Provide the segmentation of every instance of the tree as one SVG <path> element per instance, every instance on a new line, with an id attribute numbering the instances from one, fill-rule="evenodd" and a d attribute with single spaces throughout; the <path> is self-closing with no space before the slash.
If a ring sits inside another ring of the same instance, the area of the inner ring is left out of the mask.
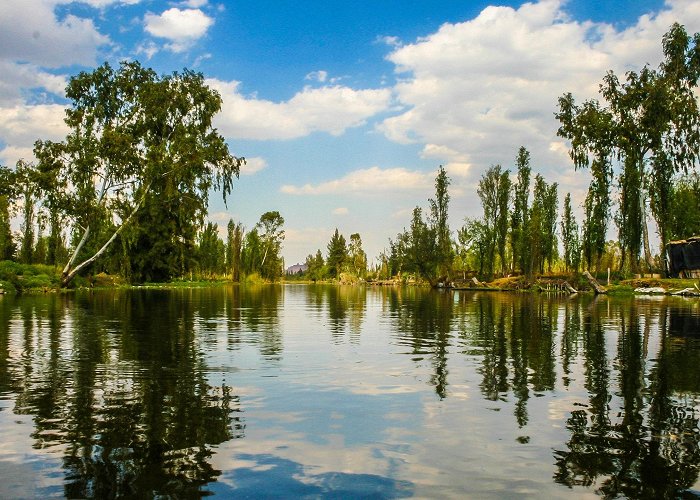
<path id="1" fill-rule="evenodd" d="M 667 228 L 669 241 L 676 240 L 685 239 L 692 236 L 700 235 L 700 175 L 694 174 L 683 177 L 671 187 L 669 214 L 668 228 Z"/>
<path id="2" fill-rule="evenodd" d="M 564 253 L 564 261 L 567 271 L 577 271 L 580 263 L 580 245 L 578 227 L 573 212 L 571 204 L 571 195 L 567 192 L 564 202 L 564 210 L 561 222 L 561 231 Z"/>
<path id="3" fill-rule="evenodd" d="M 641 242 L 648 249 L 648 239 L 646 227 L 646 191 L 648 192 L 652 211 L 657 223 L 662 246 L 668 242 L 667 228 L 670 206 L 669 189 L 670 181 L 674 173 L 685 172 L 700 159 L 700 114 L 695 92 L 700 74 L 700 33 L 690 37 L 681 25 L 674 23 L 663 38 L 664 60 L 656 71 L 646 66 L 639 72 L 628 71 L 623 82 L 611 71 L 606 74 L 600 87 L 600 92 L 608 107 L 603 107 L 596 101 L 586 101 L 582 107 L 575 106 L 571 93 L 559 99 L 560 112 L 556 115 L 562 124 L 558 133 L 571 141 L 571 156 L 577 168 L 588 166 L 592 157 L 600 170 L 609 170 L 610 161 L 613 157 L 623 165 L 619 178 L 620 194 L 620 208 L 616 220 L 620 233 L 623 257 L 629 259 L 632 269 L 637 269 Z M 591 195 L 588 204 L 591 212 L 604 212 L 605 204 L 598 206 L 602 199 L 597 195 Z M 598 184 L 588 193 L 597 193 L 605 187 L 600 180 L 613 177 L 611 172 L 593 174 Z M 600 256 L 600 249 L 597 241 L 591 249 Z M 584 224 L 584 234 L 590 232 Z"/>
<path id="4" fill-rule="evenodd" d="M 35 211 L 36 193 L 37 195 L 35 167 L 31 164 L 19 159 L 16 165 L 14 179 L 17 195 L 21 198 L 22 204 L 21 244 L 19 254 L 19 259 L 21 263 L 29 264 L 33 262 L 33 258 L 35 227 Z"/>
<path id="5" fill-rule="evenodd" d="M 505 254 L 508 226 L 508 208 L 510 196 L 511 184 L 508 170 L 503 171 L 501 165 L 496 165 L 489 168 L 482 176 L 478 184 L 477 193 L 481 200 L 483 211 L 483 223 L 487 233 L 485 263 L 485 270 L 490 276 L 496 269 L 496 252 L 500 258 L 502 272 L 507 266 Z"/>
<path id="6" fill-rule="evenodd" d="M 225 141 L 212 126 L 212 118 L 221 108 L 221 97 L 205 85 L 203 75 L 187 70 L 160 77 L 137 62 L 124 62 L 116 70 L 106 63 L 91 72 L 83 72 L 71 78 L 65 94 L 71 102 L 65 120 L 71 131 L 63 142 L 37 141 L 34 151 L 44 178 L 55 178 L 54 188 L 59 192 L 65 214 L 75 222 L 79 238 L 62 272 L 62 285 L 66 285 L 83 269 L 101 256 L 130 222 L 139 219 L 128 238 L 131 249 L 140 254 L 141 274 L 167 278 L 177 271 L 172 259 L 151 273 L 147 266 L 160 264 L 164 254 L 183 258 L 186 249 L 193 246 L 197 228 L 203 224 L 210 188 L 221 189 L 225 200 L 244 160 L 231 156 Z M 95 252 L 84 256 L 82 251 L 93 236 Z M 109 229 L 100 235 L 99 227 Z"/>
<path id="7" fill-rule="evenodd" d="M 305 262 L 307 267 L 307 271 L 306 272 L 310 280 L 315 281 L 323 279 L 324 275 L 324 260 L 320 249 L 318 249 L 315 255 L 308 255 Z"/>
<path id="8" fill-rule="evenodd" d="M 348 246 L 348 259 L 354 273 L 358 277 L 364 278 L 367 270 L 367 257 L 362 247 L 362 241 L 359 233 L 354 233 L 350 235 L 350 240 Z"/>
<path id="9" fill-rule="evenodd" d="M 429 199 L 430 213 L 430 222 L 436 237 L 435 247 L 436 253 L 435 257 L 438 275 L 443 276 L 448 276 L 451 267 L 453 256 L 452 243 L 448 221 L 448 209 L 450 197 L 448 191 L 450 180 L 447 175 L 445 170 L 441 164 L 435 180 L 435 199 Z"/>
<path id="10" fill-rule="evenodd" d="M 330 278 L 337 278 L 343 270 L 348 256 L 346 245 L 346 241 L 343 235 L 339 233 L 337 227 L 327 246 L 327 250 L 328 252 L 326 261 Z"/>
<path id="11" fill-rule="evenodd" d="M 517 182 L 514 187 L 514 197 L 513 210 L 511 218 L 511 233 L 512 267 L 514 272 L 518 267 L 521 272 L 525 272 L 526 262 L 529 262 L 529 254 L 525 229 L 528 225 L 530 180 L 531 171 L 530 162 L 530 154 L 525 147 L 521 146 L 519 149 L 516 161 L 517 171 Z"/>
<path id="12" fill-rule="evenodd" d="M 222 273 L 225 265 L 225 250 L 223 242 L 219 237 L 217 224 L 209 222 L 201 233 L 199 239 L 199 246 L 198 250 L 199 260 L 199 266 L 203 275 L 210 277 Z"/>
<path id="13" fill-rule="evenodd" d="M 474 268 L 478 270 L 479 275 L 483 277 L 486 266 L 490 235 L 488 229 L 483 220 L 467 218 L 464 225 L 458 232 L 458 240 L 461 247 L 465 249 L 465 260 L 470 260 L 473 264 Z"/>
<path id="14" fill-rule="evenodd" d="M 533 192 L 533 202 L 530 211 L 527 232 L 529 238 L 530 252 L 530 261 L 525 270 L 526 274 L 531 275 L 536 272 L 543 273 L 547 262 L 550 270 L 553 261 L 556 255 L 556 248 L 557 244 L 555 235 L 557 210 L 557 183 L 547 185 L 542 175 L 536 174 Z"/>
<path id="15" fill-rule="evenodd" d="M 10 207 L 15 191 L 15 175 L 13 171 L 6 167 L 0 165 L 0 260 L 10 260 L 14 257 L 15 247 L 11 230 L 11 220 Z"/>
<path id="16" fill-rule="evenodd" d="M 285 233 L 282 227 L 284 223 L 284 219 L 278 211 L 270 211 L 262 214 L 259 221 L 256 226 L 260 234 L 263 251 L 262 259 L 260 265 L 260 271 L 262 276 L 270 279 L 274 279 L 280 276 L 282 272 L 281 254 L 281 244 L 285 237 Z"/>
<path id="17" fill-rule="evenodd" d="M 241 269 L 244 274 L 248 275 L 261 272 L 261 266 L 263 249 L 263 245 L 256 226 L 252 230 L 246 233 L 243 242 L 241 253 Z"/>
<path id="18" fill-rule="evenodd" d="M 241 223 L 236 224 L 233 220 L 229 220 L 227 227 L 226 261 L 226 267 L 231 276 L 231 279 L 236 282 L 240 282 L 241 264 L 241 255 L 244 231 L 243 227 Z"/>

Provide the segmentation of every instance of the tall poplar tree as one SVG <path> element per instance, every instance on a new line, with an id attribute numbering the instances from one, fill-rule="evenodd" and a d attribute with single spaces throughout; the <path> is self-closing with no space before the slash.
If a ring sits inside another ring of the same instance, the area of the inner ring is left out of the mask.
<path id="1" fill-rule="evenodd" d="M 529 262 L 529 246 L 527 242 L 526 231 L 525 229 L 529 223 L 528 219 L 529 215 L 529 198 L 531 167 L 530 166 L 530 154 L 525 147 L 520 146 L 516 160 L 517 174 L 517 181 L 513 188 L 513 209 L 511 217 L 511 236 L 512 268 L 514 272 L 517 269 L 524 273 L 526 266 L 526 262 Z"/>

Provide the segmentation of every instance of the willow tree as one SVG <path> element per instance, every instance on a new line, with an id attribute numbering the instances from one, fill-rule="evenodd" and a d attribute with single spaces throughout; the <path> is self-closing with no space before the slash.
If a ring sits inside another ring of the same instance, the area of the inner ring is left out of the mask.
<path id="1" fill-rule="evenodd" d="M 576 167 L 597 166 L 595 193 L 589 192 L 591 210 L 603 215 L 609 194 L 609 179 L 612 175 L 612 160 L 618 161 L 622 166 L 619 178 L 620 204 L 617 220 L 624 254 L 631 260 L 631 266 L 636 269 L 641 243 L 648 241 L 645 210 L 647 196 L 659 230 L 662 247 L 668 242 L 668 221 L 670 206 L 670 184 L 674 174 L 687 171 L 700 157 L 700 114 L 695 93 L 700 75 L 700 33 L 691 37 L 680 24 L 674 23 L 663 38 L 664 59 L 657 70 L 645 66 L 640 72 L 628 71 L 623 81 L 611 71 L 606 74 L 600 87 L 600 92 L 607 105 L 603 107 L 595 100 L 585 102 L 582 107 L 576 106 L 570 93 L 559 99 L 560 112 L 556 115 L 562 124 L 557 134 L 572 141 L 570 153 Z"/>
<path id="2" fill-rule="evenodd" d="M 207 209 L 209 189 L 222 189 L 224 200 L 230 192 L 243 160 L 232 156 L 224 139 L 212 125 L 213 116 L 220 110 L 222 101 L 217 92 L 205 86 L 203 75 L 187 70 L 162 77 L 136 62 L 123 62 L 116 70 L 106 63 L 91 72 L 83 72 L 71 78 L 66 89 L 66 97 L 72 102 L 66 111 L 65 121 L 70 130 L 63 142 L 37 141 L 35 151 L 40 171 L 57 180 L 54 185 L 65 213 L 74 223 L 78 238 L 62 274 L 62 285 L 66 285 L 82 270 L 99 258 L 130 223 L 149 236 L 157 234 L 162 238 L 147 248 L 139 247 L 144 265 L 157 265 L 178 241 L 194 241 L 198 228 L 202 226 Z M 163 273 L 173 272 L 170 265 Z"/>

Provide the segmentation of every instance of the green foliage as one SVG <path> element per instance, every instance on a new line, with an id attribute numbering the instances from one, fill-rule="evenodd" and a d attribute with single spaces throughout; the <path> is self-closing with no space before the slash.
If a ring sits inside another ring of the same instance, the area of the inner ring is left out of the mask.
<path id="1" fill-rule="evenodd" d="M 326 262 L 329 278 L 338 278 L 343 270 L 348 258 L 348 252 L 345 237 L 336 229 L 327 246 L 327 258 Z"/>
<path id="2" fill-rule="evenodd" d="M 0 286 L 6 291 L 10 291 L 21 292 L 33 289 L 45 289 L 57 287 L 60 283 L 60 276 L 56 269 L 52 266 L 37 264 L 24 264 L 8 260 L 0 261 Z"/>
<path id="3" fill-rule="evenodd" d="M 511 189 L 511 183 L 508 170 L 503 171 L 501 165 L 496 165 L 489 168 L 482 176 L 478 184 L 477 193 L 481 201 L 483 212 L 483 226 L 485 241 L 481 242 L 485 245 L 485 255 L 481 262 L 484 267 L 483 272 L 489 275 L 493 274 L 497 268 L 496 255 L 500 260 L 500 266 L 501 272 L 505 273 L 507 268 L 506 253 L 506 245 L 508 233 L 508 211 Z"/>
<path id="4" fill-rule="evenodd" d="M 436 271 L 439 276 L 448 276 L 451 269 L 453 256 L 452 241 L 448 221 L 448 210 L 450 197 L 448 191 L 450 181 L 443 166 L 440 165 L 435 181 L 435 198 L 429 200 L 430 212 L 430 225 L 435 237 L 435 249 Z"/>
<path id="5" fill-rule="evenodd" d="M 669 241 L 674 240 L 686 239 L 688 237 L 700 235 L 700 176 L 696 173 L 691 175 L 682 177 L 671 188 L 668 227 L 668 235 Z"/>
<path id="6" fill-rule="evenodd" d="M 350 239 L 347 250 L 348 250 L 348 267 L 356 277 L 361 278 L 365 277 L 367 270 L 367 257 L 365 252 L 362 247 L 362 241 L 359 233 L 354 233 L 350 235 Z"/>
<path id="7" fill-rule="evenodd" d="M 570 154 L 576 167 L 597 167 L 585 206 L 587 214 L 584 226 L 584 255 L 589 266 L 601 256 L 601 237 L 606 228 L 612 159 L 620 161 L 623 167 L 619 175 L 620 205 L 616 220 L 618 226 L 624 261 L 628 259 L 631 269 L 637 270 L 641 243 L 648 247 L 645 210 L 647 191 L 652 213 L 659 229 L 662 247 L 667 243 L 671 207 L 670 184 L 674 173 L 685 172 L 696 164 L 700 156 L 700 114 L 695 92 L 700 74 L 700 34 L 691 38 L 680 24 L 674 23 L 663 38 L 664 60 L 655 71 L 646 66 L 640 72 L 629 71 L 622 82 L 611 70 L 605 75 L 599 91 L 607 104 L 605 108 L 596 101 L 587 101 L 581 106 L 576 105 L 571 94 L 565 94 L 559 101 L 560 112 L 556 115 L 562 124 L 557 134 L 571 141 Z"/>
<path id="8" fill-rule="evenodd" d="M 199 237 L 198 253 L 199 261 L 199 269 L 202 276 L 210 278 L 224 273 L 225 269 L 225 246 L 218 234 L 218 225 L 210 222 L 208 222 Z"/>
<path id="9" fill-rule="evenodd" d="M 326 271 L 324 260 L 320 249 L 318 249 L 315 255 L 308 255 L 305 262 L 306 266 L 307 266 L 306 275 L 310 280 L 314 281 L 318 281 L 324 279 Z"/>
<path id="10" fill-rule="evenodd" d="M 526 228 L 529 223 L 529 203 L 530 181 L 531 170 L 530 163 L 530 154 L 525 147 L 521 146 L 519 149 L 516 161 L 517 171 L 517 181 L 514 187 L 513 211 L 511 217 L 511 236 L 512 266 L 513 270 L 519 269 L 522 273 L 529 264 L 529 246 L 527 240 Z"/>
<path id="11" fill-rule="evenodd" d="M 285 237 L 285 233 L 282 227 L 284 224 L 284 219 L 278 211 L 270 211 L 261 215 L 260 219 L 256 227 L 260 233 L 260 238 L 263 252 L 259 270 L 260 274 L 265 278 L 272 280 L 277 279 L 283 275 L 281 251 L 282 242 Z"/>
<path id="12" fill-rule="evenodd" d="M 226 261 L 226 267 L 231 276 L 231 279 L 236 282 L 240 282 L 241 270 L 241 254 L 243 242 L 244 230 L 241 223 L 236 224 L 233 220 L 229 220 L 227 227 Z"/>
<path id="13" fill-rule="evenodd" d="M 106 63 L 91 72 L 82 72 L 70 80 L 65 94 L 72 104 L 66 111 L 66 121 L 70 131 L 64 142 L 37 141 L 34 153 L 39 160 L 40 188 L 49 195 L 52 210 L 59 211 L 75 222 L 76 245 L 63 271 L 63 283 L 68 283 L 82 269 L 100 257 L 128 224 L 133 221 L 123 238 L 124 253 L 134 280 L 167 279 L 185 272 L 192 264 L 190 258 L 198 229 L 203 225 L 210 188 L 221 189 L 226 200 L 243 160 L 231 156 L 225 141 L 212 126 L 212 118 L 221 108 L 221 97 L 206 86 L 202 75 L 187 70 L 160 77 L 137 62 L 123 62 L 117 70 Z M 92 245 L 87 257 L 81 255 L 90 240 Z"/>
<path id="14" fill-rule="evenodd" d="M 578 271 L 580 263 L 581 255 L 580 241 L 578 225 L 574 216 L 571 204 L 571 195 L 567 192 L 564 202 L 564 211 L 561 222 L 561 231 L 564 253 L 564 263 L 567 271 Z"/>

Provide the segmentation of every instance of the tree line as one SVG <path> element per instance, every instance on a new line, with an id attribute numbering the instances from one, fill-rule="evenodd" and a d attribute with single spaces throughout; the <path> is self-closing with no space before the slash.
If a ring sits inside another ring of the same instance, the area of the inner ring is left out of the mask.
<path id="1" fill-rule="evenodd" d="M 210 191 L 220 191 L 225 203 L 245 159 L 231 154 L 225 141 L 211 123 L 221 106 L 221 96 L 205 85 L 203 75 L 188 70 L 160 76 L 136 62 L 123 62 L 115 69 L 106 63 L 90 72 L 82 72 L 71 78 L 66 89 L 68 135 L 61 141 L 37 140 L 34 149 L 36 164 L 20 160 L 14 168 L 0 167 L 0 259 L 60 266 L 63 287 L 80 274 L 105 272 L 122 276 L 131 282 L 166 281 L 181 277 L 227 276 L 236 281 L 250 275 L 273 281 L 283 276 L 284 217 L 277 211 L 265 212 L 249 231 L 232 219 L 224 229 L 206 220 Z M 576 168 L 589 170 L 591 177 L 579 226 L 570 192 L 565 195 L 560 218 L 558 184 L 547 182 L 541 174 L 532 172 L 530 153 L 524 146 L 517 152 L 513 173 L 500 165 L 491 166 L 481 177 L 476 190 L 483 212 L 480 217 L 466 219 L 454 235 L 448 225 L 450 179 L 442 166 L 436 176 L 434 197 L 428 200 L 428 208 L 415 207 L 408 227 L 392 238 L 373 264 L 368 261 L 359 232 L 351 234 L 348 241 L 336 228 L 325 251 L 308 255 L 303 278 L 316 279 L 417 277 L 435 285 L 468 273 L 486 277 L 511 274 L 535 275 L 556 270 L 574 272 L 583 267 L 596 271 L 610 267 L 623 273 L 668 269 L 663 252 L 667 242 L 700 233 L 700 178 L 696 170 L 700 152 L 700 114 L 696 100 L 700 65 L 700 33 L 691 36 L 676 22 L 662 38 L 664 60 L 655 70 L 646 65 L 638 72 L 628 70 L 623 79 L 608 71 L 600 86 L 601 98 L 577 103 L 570 92 L 558 100 L 559 135 L 570 143 L 570 155 Z M 655 221 L 661 245 L 660 255 L 652 256 L 649 243 L 648 213 Z M 611 221 L 618 227 L 618 242 L 607 240 Z M 12 235 L 11 218 L 21 219 L 20 234 Z"/>

